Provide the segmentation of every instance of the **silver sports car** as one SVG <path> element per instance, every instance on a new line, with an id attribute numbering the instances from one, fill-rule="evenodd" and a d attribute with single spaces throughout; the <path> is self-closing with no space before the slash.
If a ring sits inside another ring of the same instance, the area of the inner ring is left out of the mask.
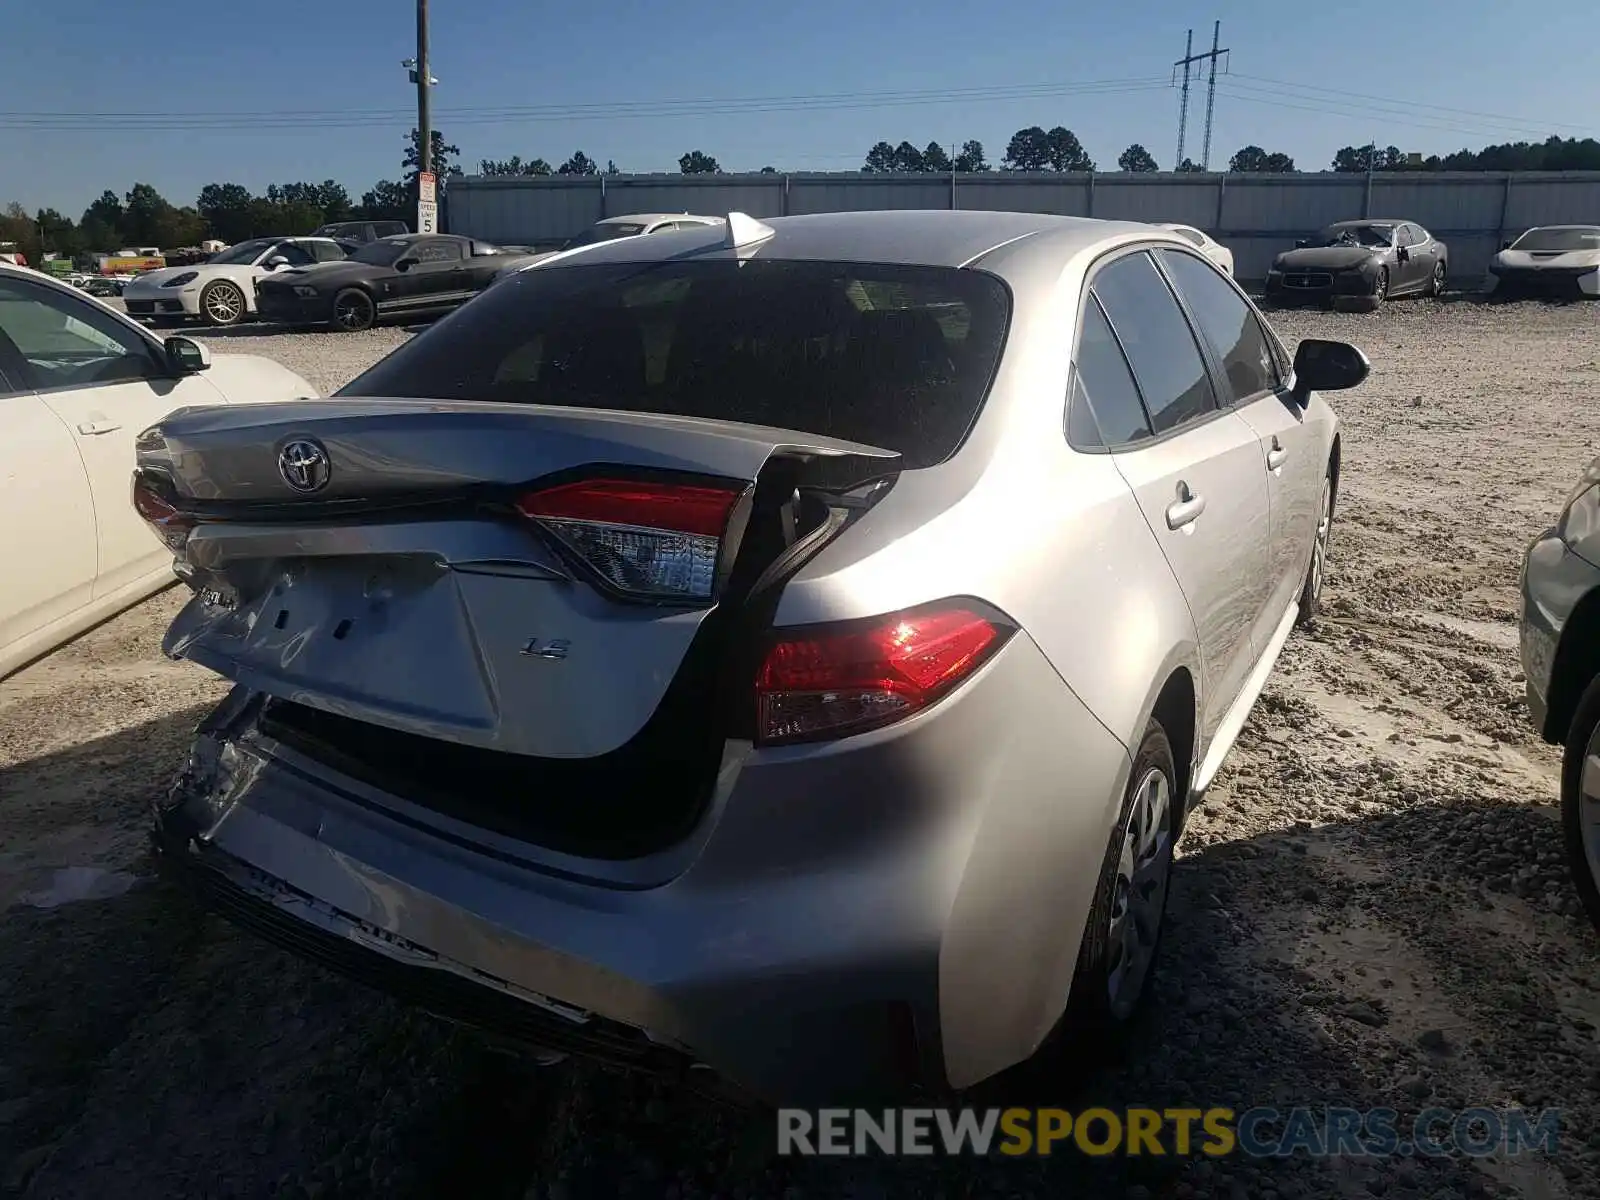
<path id="1" fill-rule="evenodd" d="M 1337 419 L 1317 392 L 1359 385 L 1369 364 L 1353 346 L 1306 340 L 1292 359 L 1241 291 L 1181 236 L 1149 226 L 993 211 L 874 212 L 750 220 L 615 242 L 505 280 L 323 402 L 178 411 L 141 438 L 134 499 L 194 592 L 164 647 L 237 682 L 205 724 L 154 829 L 165 859 L 237 922 L 429 1009 L 539 1048 L 798 1102 L 963 1088 L 1085 1033 L 1114 1038 L 1136 1013 L 1157 951 L 1176 836 L 1231 746 L 1293 625 L 1316 611 L 1341 465 Z"/>

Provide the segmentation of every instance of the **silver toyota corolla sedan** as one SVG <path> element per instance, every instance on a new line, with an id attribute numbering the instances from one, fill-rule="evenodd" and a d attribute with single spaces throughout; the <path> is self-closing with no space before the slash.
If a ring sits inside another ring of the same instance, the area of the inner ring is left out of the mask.
<path id="1" fill-rule="evenodd" d="M 1600 926 L 1600 460 L 1591 463 L 1566 501 L 1556 524 L 1529 544 L 1522 571 L 1521 653 L 1528 704 L 1535 726 L 1546 741 L 1565 747 L 1561 789 L 1562 815 L 1567 856 L 1579 895 L 1591 919 Z"/>
<path id="2" fill-rule="evenodd" d="M 883 211 L 801 216 L 623 240 L 505 281 L 373 367 L 330 401 L 179 411 L 142 436 L 134 498 L 194 592 L 164 646 L 238 684 L 206 723 L 155 829 L 164 858 L 234 919 L 307 956 L 520 1043 L 798 1102 L 967 1087 L 1084 1031 L 1113 1036 L 1134 1016 L 1158 948 L 1175 838 L 1233 742 L 1293 625 L 1316 610 L 1340 470 L 1339 426 L 1318 391 L 1359 385 L 1369 364 L 1353 346 L 1306 340 L 1292 359 L 1242 292 L 1180 236 L 1146 225 L 1008 213 Z"/>

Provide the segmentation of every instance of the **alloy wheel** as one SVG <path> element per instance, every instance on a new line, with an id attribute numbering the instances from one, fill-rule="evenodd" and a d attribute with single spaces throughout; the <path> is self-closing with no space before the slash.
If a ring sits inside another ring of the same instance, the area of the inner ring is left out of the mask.
<path id="1" fill-rule="evenodd" d="M 1579 771 L 1578 786 L 1578 823 L 1589 873 L 1596 886 L 1600 886 L 1600 723 L 1591 733 Z"/>
<path id="2" fill-rule="evenodd" d="M 1166 772 L 1153 766 L 1142 776 L 1134 792 L 1127 827 L 1124 834 L 1110 914 L 1108 945 L 1110 961 L 1107 973 L 1108 1002 L 1112 1014 L 1121 1021 L 1131 1014 L 1145 987 L 1155 955 L 1170 876 L 1172 856 L 1172 786 Z"/>
<path id="3" fill-rule="evenodd" d="M 1323 486 L 1319 519 L 1313 546 L 1309 595 L 1314 602 L 1320 596 L 1326 564 L 1328 545 L 1331 535 L 1331 501 L 1332 495 L 1331 480 L 1325 478 Z"/>
<path id="4" fill-rule="evenodd" d="M 341 295 L 336 299 L 334 313 L 335 321 L 341 328 L 358 331 L 367 327 L 371 321 L 371 301 L 358 291 Z"/>
<path id="5" fill-rule="evenodd" d="M 205 304 L 207 315 L 216 325 L 228 325 L 238 320 L 243 313 L 244 303 L 242 294 L 231 285 L 221 284 L 210 289 L 205 296 Z"/>

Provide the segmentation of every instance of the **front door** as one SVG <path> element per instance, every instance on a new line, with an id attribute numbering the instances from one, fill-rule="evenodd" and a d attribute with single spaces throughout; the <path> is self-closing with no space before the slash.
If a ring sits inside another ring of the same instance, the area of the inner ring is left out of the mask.
<path id="1" fill-rule="evenodd" d="M 92 595 L 99 599 L 163 568 L 172 556 L 136 513 L 128 496 L 135 462 L 134 441 L 138 433 L 179 407 L 222 403 L 217 391 L 199 378 L 172 378 L 153 343 L 102 309 L 48 285 L 9 279 L 0 280 L 0 328 L 15 346 L 32 389 L 65 428 L 75 445 L 92 494 L 98 559 Z"/>
<path id="2" fill-rule="evenodd" d="M 1254 468 L 1268 490 L 1270 529 L 1267 551 L 1269 586 L 1252 627 L 1257 645 L 1265 645 L 1300 592 L 1320 512 L 1322 478 L 1326 474 L 1328 430 L 1308 419 L 1305 411 L 1288 397 L 1288 358 L 1237 286 L 1208 262 L 1184 252 L 1163 250 L 1157 256 L 1183 301 L 1216 366 L 1223 405 L 1236 411 L 1258 436 L 1259 449 Z"/>
<path id="3" fill-rule="evenodd" d="M 418 239 L 407 253 L 415 262 L 395 280 L 397 295 L 389 310 L 399 313 L 414 309 L 423 310 L 449 306 L 459 302 L 471 294 L 463 263 L 461 243 L 448 237 Z"/>
<path id="4" fill-rule="evenodd" d="M 1197 628 L 1205 674 L 1201 719 L 1203 738 L 1210 739 L 1254 666 L 1258 650 L 1251 632 L 1267 599 L 1268 497 L 1256 434 L 1236 413 L 1218 407 L 1206 361 L 1174 293 L 1148 253 L 1140 252 L 1114 260 L 1091 277 L 1092 290 L 1134 380 L 1153 434 L 1115 454 L 1115 460 L 1186 598 Z"/>

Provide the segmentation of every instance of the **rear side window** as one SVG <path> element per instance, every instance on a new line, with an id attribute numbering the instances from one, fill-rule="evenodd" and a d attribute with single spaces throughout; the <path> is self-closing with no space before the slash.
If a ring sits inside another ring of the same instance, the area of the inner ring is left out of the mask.
<path id="1" fill-rule="evenodd" d="M 1073 392 L 1069 411 L 1068 442 L 1078 448 L 1102 446 L 1114 448 L 1150 437 L 1151 428 L 1125 357 L 1096 298 L 1091 294 L 1086 302 L 1073 373 Z"/>
<path id="2" fill-rule="evenodd" d="M 445 239 L 431 239 L 419 242 L 412 253 L 419 263 L 458 261 L 462 258 L 461 244 Z"/>
<path id="3" fill-rule="evenodd" d="M 996 277 L 969 269 L 755 259 L 743 261 L 634 263 L 557 266 L 512 275 L 459 312 L 408 343 L 341 390 L 340 394 L 529 403 L 667 414 L 754 423 L 858 442 L 900 452 L 908 469 L 933 465 L 953 455 L 979 413 L 1001 354 L 1010 311 L 1009 292 Z"/>
<path id="4" fill-rule="evenodd" d="M 1161 260 L 1225 373 L 1231 395 L 1226 398 L 1229 403 L 1242 402 L 1278 387 L 1280 382 L 1273 351 L 1258 317 L 1237 291 L 1211 266 L 1190 255 L 1160 251 Z"/>
<path id="5" fill-rule="evenodd" d="M 316 260 L 320 262 L 337 261 L 345 259 L 345 252 L 336 242 L 325 240 L 320 240 L 311 243 L 312 250 Z"/>
<path id="6" fill-rule="evenodd" d="M 1096 274 L 1092 286 L 1128 358 L 1156 433 L 1162 433 L 1202 416 L 1216 408 L 1212 386 L 1193 333 L 1170 288 L 1148 255 L 1140 252 L 1117 260 Z"/>

